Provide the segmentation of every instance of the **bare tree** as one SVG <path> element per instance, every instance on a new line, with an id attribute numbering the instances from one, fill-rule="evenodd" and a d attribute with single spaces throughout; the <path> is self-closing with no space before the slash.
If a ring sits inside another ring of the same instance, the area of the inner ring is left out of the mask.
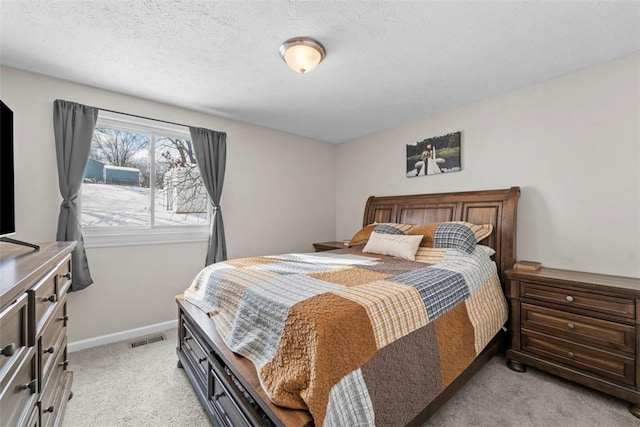
<path id="1" fill-rule="evenodd" d="M 192 142 L 188 140 L 163 136 L 156 140 L 157 152 L 161 154 L 156 159 L 162 159 L 163 168 L 161 181 L 164 183 L 163 187 L 166 192 L 166 209 L 179 213 L 206 213 L 208 197 L 204 188 L 196 162 Z M 158 162 L 158 171 L 160 168 Z"/>
<path id="2" fill-rule="evenodd" d="M 175 167 L 168 170 L 165 175 L 166 181 L 164 185 L 166 208 L 177 213 L 206 213 L 208 202 L 208 197 L 201 178 L 199 170 L 196 165 L 188 165 L 185 167 Z"/>
<path id="3" fill-rule="evenodd" d="M 156 136 L 156 150 L 156 182 L 160 188 L 164 188 L 165 174 L 175 168 L 184 168 L 191 169 L 195 167 L 196 161 L 193 149 L 192 142 L 188 140 L 163 136 Z M 172 179 L 175 179 L 175 175 L 172 175 Z"/>
<path id="4" fill-rule="evenodd" d="M 139 157 L 130 162 L 129 167 L 132 167 L 138 169 L 140 173 L 140 184 L 142 187 L 149 188 L 151 184 L 151 178 L 150 180 L 151 172 L 151 168 L 150 159 L 147 157 Z"/>
<path id="5" fill-rule="evenodd" d="M 191 140 L 187 140 L 162 136 L 156 140 L 157 151 L 161 152 L 163 157 L 169 161 L 169 168 L 180 166 L 181 167 L 196 164 L 196 161 Z"/>
<path id="6" fill-rule="evenodd" d="M 111 165 L 128 167 L 131 166 L 135 156 L 141 151 L 149 148 L 149 136 L 144 134 L 131 133 L 122 130 L 105 128 L 97 128 L 94 132 L 91 149 L 91 157 L 97 160 L 103 161 Z"/>

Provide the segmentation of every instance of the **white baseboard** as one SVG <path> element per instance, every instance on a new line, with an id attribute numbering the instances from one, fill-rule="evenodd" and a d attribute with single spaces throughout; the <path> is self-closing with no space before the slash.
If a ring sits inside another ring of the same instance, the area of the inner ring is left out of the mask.
<path id="1" fill-rule="evenodd" d="M 90 348 L 113 343 L 152 334 L 174 328 L 177 328 L 177 319 L 169 321 L 133 329 L 105 335 L 93 338 L 72 342 L 67 345 L 67 351 L 70 353 Z"/>

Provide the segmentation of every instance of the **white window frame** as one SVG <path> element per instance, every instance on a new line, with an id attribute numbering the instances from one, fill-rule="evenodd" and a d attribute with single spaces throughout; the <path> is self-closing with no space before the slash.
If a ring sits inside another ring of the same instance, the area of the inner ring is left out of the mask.
<path id="1" fill-rule="evenodd" d="M 212 218 L 212 206 L 209 201 L 207 211 L 208 224 L 199 225 L 186 225 L 135 227 L 120 226 L 108 227 L 82 227 L 84 242 L 86 248 L 182 243 L 208 241 L 210 225 Z M 188 127 L 122 114 L 100 110 L 95 128 L 104 127 L 138 133 L 146 133 L 191 140 L 191 136 Z M 154 214 L 155 180 L 150 183 L 151 197 L 150 207 L 152 218 Z M 82 220 L 82 197 L 79 197 L 78 212 L 80 225 Z M 155 146 L 150 151 L 150 162 L 155 162 Z"/>

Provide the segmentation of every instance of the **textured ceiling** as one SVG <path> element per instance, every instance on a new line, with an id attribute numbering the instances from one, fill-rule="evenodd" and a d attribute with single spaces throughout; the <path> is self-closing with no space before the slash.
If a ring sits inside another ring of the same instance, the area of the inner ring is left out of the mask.
<path id="1" fill-rule="evenodd" d="M 342 142 L 399 124 L 640 51 L 640 2 L 541 2 L 311 1 L 66 1 L 46 0 L 26 1 L 2 0 L 0 11 L 1 35 L 0 64 L 269 127 L 330 142 Z M 282 41 L 297 35 L 317 38 L 327 48 L 327 57 L 317 69 L 303 76 L 292 72 L 282 61 L 277 51 Z"/>

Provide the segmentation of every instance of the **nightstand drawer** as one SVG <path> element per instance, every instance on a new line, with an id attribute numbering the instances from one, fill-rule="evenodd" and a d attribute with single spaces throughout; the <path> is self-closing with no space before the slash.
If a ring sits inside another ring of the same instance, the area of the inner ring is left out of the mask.
<path id="1" fill-rule="evenodd" d="M 567 289 L 562 287 L 546 286 L 532 283 L 520 282 L 520 295 L 522 299 L 533 299 L 549 303 L 553 303 L 583 311 L 595 312 L 630 320 L 635 319 L 635 300 L 620 298 Z"/>
<path id="2" fill-rule="evenodd" d="M 539 356 L 596 376 L 605 379 L 631 386 L 635 386 L 635 358 L 605 351 L 556 338 L 548 335 L 522 329 L 522 348 L 525 352 Z"/>
<path id="3" fill-rule="evenodd" d="M 535 330 L 565 339 L 585 343 L 604 350 L 614 350 L 624 352 L 631 355 L 635 355 L 635 327 L 623 324 L 570 313 L 530 304 L 521 303 L 521 320 L 523 328 Z"/>

